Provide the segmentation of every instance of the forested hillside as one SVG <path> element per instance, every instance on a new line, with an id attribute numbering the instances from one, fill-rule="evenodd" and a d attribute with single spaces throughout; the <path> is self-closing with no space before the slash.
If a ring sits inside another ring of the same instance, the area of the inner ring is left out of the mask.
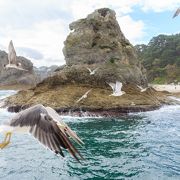
<path id="1" fill-rule="evenodd" d="M 177 35 L 158 35 L 157 37 L 153 37 L 147 45 L 142 44 L 138 45 L 135 46 L 136 49 L 138 53 L 139 57 L 142 62 L 142 63 L 147 70 L 148 78 L 150 82 L 159 83 L 163 83 L 180 82 L 180 34 L 175 34 Z"/>

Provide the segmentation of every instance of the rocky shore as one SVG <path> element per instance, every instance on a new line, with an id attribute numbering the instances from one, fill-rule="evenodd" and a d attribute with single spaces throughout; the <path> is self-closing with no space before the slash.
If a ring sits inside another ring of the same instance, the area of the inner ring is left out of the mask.
<path id="1" fill-rule="evenodd" d="M 153 110 L 158 108 L 165 104 L 173 103 L 173 101 L 167 98 L 167 92 L 159 92 L 149 86 L 146 91 L 142 92 L 138 85 L 144 88 L 148 86 L 146 75 L 146 71 L 138 59 L 135 49 L 124 36 L 115 17 L 115 11 L 105 8 L 96 10 L 85 19 L 81 19 L 70 24 L 70 29 L 71 31 L 64 43 L 64 47 L 63 51 L 65 56 L 66 65 L 56 70 L 53 76 L 47 78 L 33 88 L 27 90 L 23 90 L 5 100 L 5 104 L 10 112 L 17 112 L 30 106 L 41 103 L 42 104 L 54 108 L 59 114 L 64 115 L 82 116 L 86 115 L 91 116 L 108 116 L 115 117 L 132 112 L 136 112 Z M 115 83 L 116 81 L 123 82 L 122 90 L 126 92 L 121 96 L 109 96 L 112 94 L 112 90 L 108 83 Z M 91 89 L 87 97 L 78 102 L 77 100 L 90 89 Z M 93 69 L 98 68 L 98 69 L 92 76 L 87 68 Z"/>
<path id="2" fill-rule="evenodd" d="M 62 115 L 83 116 L 85 115 L 90 116 L 108 116 L 115 117 L 119 116 L 124 115 L 131 112 L 140 112 L 153 110 L 159 108 L 164 104 L 169 104 L 173 103 L 173 100 L 167 99 L 167 93 L 155 91 L 154 89 L 150 88 L 145 92 L 139 92 L 139 89 L 134 86 L 130 85 L 124 85 L 123 90 L 127 93 L 119 97 L 108 96 L 112 93 L 111 88 L 107 86 L 103 88 L 94 87 L 80 84 L 77 87 L 77 84 L 73 85 L 69 84 L 70 85 L 63 85 L 60 87 L 56 87 L 52 88 L 46 87 L 46 88 L 42 85 L 33 89 L 20 91 L 19 93 L 10 97 L 6 99 L 5 104 L 10 112 L 17 112 L 30 106 L 36 104 L 40 103 L 46 106 L 50 106 L 55 109 L 58 113 Z M 87 98 L 77 103 L 76 102 L 81 96 L 83 94 L 92 87 L 92 90 Z"/>

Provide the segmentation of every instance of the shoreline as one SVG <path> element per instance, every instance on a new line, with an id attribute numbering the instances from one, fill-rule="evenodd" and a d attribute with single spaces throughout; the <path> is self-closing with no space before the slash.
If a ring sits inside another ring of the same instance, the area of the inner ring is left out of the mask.
<path id="1" fill-rule="evenodd" d="M 157 91 L 166 91 L 170 93 L 174 93 L 172 94 L 176 93 L 174 94 L 179 93 L 180 93 L 180 85 L 174 85 L 166 84 L 168 85 L 164 84 L 160 85 L 156 84 L 151 84 L 149 85 Z"/>
<path id="2" fill-rule="evenodd" d="M 16 91 L 27 90 L 31 88 L 32 88 L 32 86 L 24 85 L 0 85 L 0 90 L 15 90 Z"/>
<path id="3" fill-rule="evenodd" d="M 163 93 L 164 98 L 160 100 L 158 104 L 149 104 L 144 101 L 145 104 L 140 104 L 132 105 L 122 104 L 117 106 L 111 107 L 90 107 L 84 106 L 79 107 L 71 106 L 67 107 L 63 106 L 57 106 L 53 108 L 59 113 L 59 115 L 65 116 L 63 115 L 68 115 L 76 117 L 82 117 L 85 115 L 91 117 L 100 117 L 98 116 L 105 117 L 118 117 L 126 115 L 129 113 L 143 112 L 148 111 L 152 111 L 160 108 L 164 105 L 180 104 L 179 102 L 173 99 L 167 97 L 172 96 L 174 96 L 178 98 L 180 97 L 180 92 L 174 93 L 170 93 L 166 91 L 163 90 L 164 92 L 159 91 L 158 95 L 160 98 L 162 93 Z M 6 102 L 2 107 L 6 107 L 9 113 L 10 112 L 18 112 L 27 108 L 31 106 L 32 104 L 14 104 L 9 104 Z M 16 86 L 16 89 L 21 90 L 27 90 L 27 86 Z M 13 87 L 15 86 L 9 86 L 5 88 L 7 89 L 2 89 L 5 90 Z M 24 95 L 24 91 L 22 93 L 23 99 Z M 37 102 L 34 104 L 38 104 L 38 100 Z M 2 90 L 1 86 L 0 90 Z M 47 106 L 51 106 L 50 104 Z M 160 87 L 162 87 L 161 84 Z"/>
<path id="4" fill-rule="evenodd" d="M 60 115 L 63 116 L 67 116 L 83 117 L 84 115 L 90 117 L 118 117 L 122 116 L 127 115 L 130 113 L 134 113 L 151 111 L 156 110 L 162 107 L 162 105 L 153 106 L 151 105 L 140 105 L 138 106 L 127 106 L 115 108 L 107 109 L 101 109 L 83 108 L 55 108 L 56 112 Z M 13 112 L 17 113 L 31 106 L 21 106 L 17 105 L 15 106 L 9 106 L 7 109 L 8 112 L 15 113 Z"/>

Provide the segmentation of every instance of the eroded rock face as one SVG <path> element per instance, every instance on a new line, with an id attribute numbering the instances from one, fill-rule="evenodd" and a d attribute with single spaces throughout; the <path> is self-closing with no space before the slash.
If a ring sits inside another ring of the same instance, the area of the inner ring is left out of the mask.
<path id="1" fill-rule="evenodd" d="M 82 111 L 82 108 L 84 111 L 99 112 L 99 111 L 108 113 L 111 112 L 130 112 L 133 108 L 133 111 L 143 111 L 143 106 L 145 106 L 145 110 L 156 108 L 161 106 L 164 101 L 164 95 L 162 94 L 160 98 L 158 98 L 159 94 L 151 88 L 145 92 L 141 92 L 137 85 L 147 86 L 146 73 L 143 67 L 138 60 L 137 55 L 133 47 L 130 43 L 124 36 L 120 29 L 113 10 L 102 8 L 104 9 L 99 9 L 87 16 L 87 18 L 79 20 L 70 24 L 70 29 L 73 30 L 69 35 L 64 43 L 64 53 L 66 62 L 66 66 L 59 67 L 53 75 L 45 79 L 35 87 L 28 90 L 19 92 L 18 94 L 8 98 L 6 102 L 7 105 L 13 105 L 13 107 L 26 107 L 40 103 L 46 106 L 50 106 L 57 109 L 59 113 L 61 110 L 68 112 L 72 110 Z M 121 81 L 123 84 L 122 90 L 126 92 L 124 95 L 115 97 L 111 96 L 112 90 L 108 83 L 117 81 Z M 91 89 L 92 89 L 87 98 L 77 103 L 77 100 L 86 92 Z M 92 76 L 87 68 L 94 69 L 98 67 L 99 69 Z"/>
<path id="2" fill-rule="evenodd" d="M 50 76 L 53 76 L 54 72 L 57 68 L 60 68 L 56 65 L 53 65 L 49 67 L 44 66 L 38 67 L 40 68 L 35 67 L 33 68 L 35 73 L 37 77 L 37 81 L 38 83 L 42 81 L 46 78 Z"/>
<path id="3" fill-rule="evenodd" d="M 80 65 L 80 66 L 84 64 L 98 67 L 102 67 L 112 72 L 117 79 L 124 82 L 134 82 L 141 85 L 146 86 L 147 84 L 146 73 L 144 69 L 141 65 L 137 58 L 137 55 L 134 48 L 130 43 L 125 37 L 122 32 L 116 19 L 115 12 L 107 8 L 95 10 L 92 14 L 89 14 L 86 19 L 81 19 L 70 24 L 70 28 L 71 32 L 64 43 L 64 47 L 63 52 L 65 56 L 66 64 L 69 66 L 76 65 Z"/>
<path id="4" fill-rule="evenodd" d="M 18 84 L 27 85 L 35 85 L 36 81 L 36 77 L 35 77 L 33 69 L 33 65 L 31 61 L 23 57 L 17 57 L 18 62 L 20 62 L 21 63 L 23 68 L 29 71 L 25 72 L 27 71 L 22 71 L 15 69 L 9 69 L 5 70 L 4 67 L 4 65 L 8 64 L 8 60 L 7 53 L 4 51 L 0 51 L 0 84 L 1 86 L 8 85 L 14 85 Z"/>

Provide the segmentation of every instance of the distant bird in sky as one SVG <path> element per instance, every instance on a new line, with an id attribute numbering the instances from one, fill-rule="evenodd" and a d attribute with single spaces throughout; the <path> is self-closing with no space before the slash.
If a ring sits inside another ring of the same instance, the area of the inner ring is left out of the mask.
<path id="1" fill-rule="evenodd" d="M 145 92 L 146 91 L 148 87 L 144 88 L 140 87 L 142 86 L 137 85 L 138 89 L 139 88 L 141 92 Z"/>
<path id="2" fill-rule="evenodd" d="M 180 14 L 180 7 L 179 7 L 174 14 L 173 17 L 174 18 Z"/>
<path id="3" fill-rule="evenodd" d="M 6 65 L 4 65 L 5 70 L 6 69 L 12 68 L 25 71 L 29 71 L 27 70 L 22 68 L 22 67 L 21 63 L 18 62 L 16 57 L 16 53 L 14 48 L 12 40 L 11 40 L 8 47 L 8 57 L 9 63 Z"/>
<path id="4" fill-rule="evenodd" d="M 92 70 L 90 68 L 86 68 L 89 70 L 90 74 L 90 75 L 94 75 L 95 73 L 99 68 L 98 66 L 96 69 Z"/>
<path id="5" fill-rule="evenodd" d="M 68 125 L 64 123 L 59 115 L 55 110 L 50 107 L 44 107 L 43 105 L 39 104 L 38 104 L 20 112 L 12 118 L 9 122 L 5 122 L 4 124 L 0 126 L 0 132 L 1 132 L 5 133 L 5 137 L 4 141 L 0 144 L 0 148 L 2 149 L 4 148 L 10 143 L 11 135 L 16 132 L 20 132 L 29 133 L 34 136 L 37 140 L 47 148 L 48 148 L 52 151 L 57 154 L 59 154 L 64 157 L 64 152 L 63 154 L 62 148 L 67 149 L 72 156 L 78 161 L 83 158 L 76 148 L 75 147 L 70 140 L 70 138 L 71 138 L 79 144 L 84 144 L 74 131 L 72 131 Z"/>
<path id="6" fill-rule="evenodd" d="M 121 91 L 122 87 L 122 83 L 118 81 L 115 82 L 117 83 L 113 83 L 111 82 L 107 84 L 112 88 L 113 92 L 110 96 L 121 96 L 126 93 L 123 91 Z"/>
<path id="7" fill-rule="evenodd" d="M 81 100 L 87 98 L 87 96 L 91 91 L 93 89 L 88 90 L 81 98 L 80 98 L 75 102 L 77 103 L 81 101 Z"/>

